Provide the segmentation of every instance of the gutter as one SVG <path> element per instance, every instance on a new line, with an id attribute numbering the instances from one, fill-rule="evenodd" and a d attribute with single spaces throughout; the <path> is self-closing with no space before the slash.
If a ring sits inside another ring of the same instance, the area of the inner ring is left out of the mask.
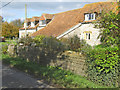
<path id="1" fill-rule="evenodd" d="M 55 38 L 59 39 L 66 35 L 67 34 L 71 32 L 82 25 L 82 23 L 80 23 L 76 25 L 65 32 L 57 37 Z"/>

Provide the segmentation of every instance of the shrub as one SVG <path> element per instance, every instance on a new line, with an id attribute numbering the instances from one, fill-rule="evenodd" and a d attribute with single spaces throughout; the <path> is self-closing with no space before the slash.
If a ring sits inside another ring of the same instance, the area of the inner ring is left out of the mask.
<path id="1" fill-rule="evenodd" d="M 44 35 L 40 35 L 36 36 L 33 40 L 34 40 L 34 44 L 35 42 L 37 47 L 38 46 L 41 44 L 42 44 L 43 40 L 45 37 Z"/>
<path id="2" fill-rule="evenodd" d="M 107 47 L 105 48 L 96 48 L 87 53 L 88 60 L 87 61 L 88 68 L 87 71 L 88 75 L 88 79 L 92 80 L 94 82 L 109 86 L 118 86 L 118 63 L 120 60 L 118 54 L 118 47 Z"/>
<path id="3" fill-rule="evenodd" d="M 62 38 L 61 41 L 65 44 L 66 44 L 68 50 L 71 50 L 76 51 L 79 47 L 80 49 L 80 43 L 81 43 L 80 39 L 77 35 L 73 35 L 75 36 L 67 38 Z"/>
<path id="4" fill-rule="evenodd" d="M 54 55 L 55 56 L 59 53 L 65 50 L 64 44 L 57 39 L 53 37 L 48 37 L 41 35 L 40 36 L 36 36 L 36 37 L 32 39 L 31 37 L 22 38 L 19 40 L 19 44 L 22 43 L 24 47 L 25 46 L 30 46 L 34 48 L 34 47 L 38 47 L 42 49 L 39 50 L 42 52 L 41 56 L 42 55 L 41 57 L 47 56 L 51 56 L 51 59 Z M 27 50 L 25 48 L 22 49 Z"/>
<path id="5" fill-rule="evenodd" d="M 85 40 L 81 40 L 80 43 L 80 48 L 79 48 L 76 50 L 80 52 L 84 55 L 86 55 L 91 49 L 92 51 L 92 47 L 91 46 L 87 44 Z"/>
<path id="6" fill-rule="evenodd" d="M 65 46 L 64 48 L 65 45 L 57 39 L 53 37 L 46 37 L 42 40 L 42 44 L 41 47 L 45 49 L 43 50 L 47 51 L 45 52 L 51 54 L 53 57 L 54 55 L 55 54 L 56 54 L 65 50 Z"/>
<path id="7" fill-rule="evenodd" d="M 7 53 L 8 45 L 4 44 L 3 46 L 2 44 L 2 53 L 6 54 Z"/>
<path id="8" fill-rule="evenodd" d="M 87 54 L 85 53 L 92 49 L 92 47 L 86 43 L 86 41 L 82 39 L 81 41 L 80 39 L 76 34 L 75 36 L 68 38 L 62 38 L 61 41 L 62 42 L 66 45 L 67 48 L 66 49 L 80 52 L 83 54 Z"/>
<path id="9" fill-rule="evenodd" d="M 80 48 L 80 38 L 76 35 L 74 36 L 69 38 L 68 41 L 69 46 L 70 50 L 75 50 L 79 48 Z"/>
<path id="10" fill-rule="evenodd" d="M 32 42 L 33 44 L 33 39 L 31 37 L 27 36 L 26 38 L 24 37 L 19 39 L 18 44 L 23 44 L 25 46 L 31 46 Z"/>

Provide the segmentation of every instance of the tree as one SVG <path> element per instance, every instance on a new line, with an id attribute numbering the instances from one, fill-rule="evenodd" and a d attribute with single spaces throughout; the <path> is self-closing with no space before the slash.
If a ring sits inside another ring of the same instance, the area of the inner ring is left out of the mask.
<path id="1" fill-rule="evenodd" d="M 95 23 L 95 26 L 101 29 L 101 32 L 98 38 L 102 38 L 101 39 L 102 44 L 106 46 L 117 45 L 119 50 L 118 49 L 118 54 L 120 57 L 120 7 L 118 7 L 118 13 L 110 11 L 111 12 L 106 14 L 104 13 L 102 14 L 100 18 L 99 18 L 97 23 Z M 120 59 L 118 62 L 118 73 L 119 71 L 118 76 L 118 83 L 119 85 L 118 86 L 120 87 Z M 118 3 L 119 4 L 120 6 L 120 3 Z"/>
<path id="2" fill-rule="evenodd" d="M 97 23 L 95 23 L 95 26 L 101 29 L 100 34 L 98 38 L 100 38 L 103 45 L 109 46 L 112 45 L 117 44 L 117 46 L 120 42 L 120 38 L 119 40 L 120 34 L 120 14 L 116 14 L 116 12 L 109 11 L 111 12 L 107 13 L 102 13 L 100 17 L 101 18 L 99 18 Z"/>
<path id="3" fill-rule="evenodd" d="M 2 23 L 2 36 L 6 37 L 7 38 L 18 37 L 19 33 L 19 28 L 22 27 L 23 23 L 20 19 L 15 19 L 17 20 L 12 21 L 9 23 L 6 21 Z"/>
<path id="4" fill-rule="evenodd" d="M 18 37 L 19 29 L 19 27 L 14 26 L 14 25 L 9 23 L 6 21 L 7 22 L 3 22 L 2 25 L 2 36 L 6 37 L 7 38 Z"/>
<path id="5" fill-rule="evenodd" d="M 20 27 L 18 28 L 22 27 L 24 22 L 19 19 L 17 19 L 10 22 L 10 24 L 13 24 L 15 26 Z"/>
<path id="6" fill-rule="evenodd" d="M 4 22 L 3 18 L 4 17 L 0 16 L 0 22 Z"/>

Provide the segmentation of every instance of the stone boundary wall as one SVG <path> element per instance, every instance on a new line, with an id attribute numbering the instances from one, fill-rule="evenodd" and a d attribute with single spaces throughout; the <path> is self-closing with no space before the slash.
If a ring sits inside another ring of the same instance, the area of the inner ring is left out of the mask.
<path id="1" fill-rule="evenodd" d="M 58 66 L 62 68 L 63 69 L 68 70 L 76 74 L 83 76 L 87 76 L 85 72 L 86 71 L 85 58 L 82 56 L 77 55 L 79 56 L 70 56 L 70 54 L 68 54 L 68 57 L 64 59 L 57 58 L 57 60 L 52 60 L 50 63 L 51 66 Z"/>
<path id="2" fill-rule="evenodd" d="M 53 66 L 61 67 L 63 69 L 68 70 L 74 73 L 82 76 L 86 76 L 86 72 L 85 74 L 86 68 L 85 61 L 85 57 L 84 57 L 78 53 L 70 51 L 66 51 L 66 52 L 60 54 L 60 53 L 56 55 L 50 54 L 47 55 L 45 51 L 42 48 L 38 47 L 24 46 L 26 47 L 22 46 L 17 46 L 17 52 L 16 50 L 17 54 L 16 55 L 28 61 L 33 61 L 39 63 L 40 65 Z M 10 46 L 9 47 L 10 49 Z"/>

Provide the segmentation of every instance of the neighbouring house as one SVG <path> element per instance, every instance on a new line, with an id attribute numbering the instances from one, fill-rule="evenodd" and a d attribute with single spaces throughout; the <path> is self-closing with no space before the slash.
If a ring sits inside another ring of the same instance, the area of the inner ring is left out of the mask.
<path id="1" fill-rule="evenodd" d="M 54 15 L 52 14 L 42 14 L 42 16 L 38 17 L 27 18 L 26 23 L 24 21 L 24 27 L 19 29 L 19 38 L 26 36 L 25 35 L 25 26 L 26 28 L 27 35 L 30 35 L 35 32 L 43 28 L 43 27 L 47 27 L 46 26 L 52 19 Z"/>
<path id="2" fill-rule="evenodd" d="M 102 12 L 103 10 L 106 14 L 107 13 L 111 10 L 115 12 L 118 7 L 118 6 L 117 2 L 98 2 L 96 3 L 86 4 L 83 8 L 72 10 L 60 13 L 54 14 L 52 18 L 51 20 L 50 18 L 50 23 L 45 26 L 44 28 L 40 28 L 39 30 L 37 29 L 34 33 L 33 32 L 30 36 L 34 37 L 38 35 L 43 35 L 56 37 L 57 39 L 66 38 L 73 37 L 71 36 L 76 35 L 81 39 L 87 40 L 86 41 L 90 46 L 96 45 L 100 44 L 100 39 L 97 39 L 98 36 L 100 32 L 100 29 L 98 29 L 94 28 L 94 24 L 91 22 L 96 21 L 96 20 Z M 44 16 L 44 15 L 40 17 L 46 19 L 43 16 Z M 40 23 L 42 20 L 41 18 Z"/>

